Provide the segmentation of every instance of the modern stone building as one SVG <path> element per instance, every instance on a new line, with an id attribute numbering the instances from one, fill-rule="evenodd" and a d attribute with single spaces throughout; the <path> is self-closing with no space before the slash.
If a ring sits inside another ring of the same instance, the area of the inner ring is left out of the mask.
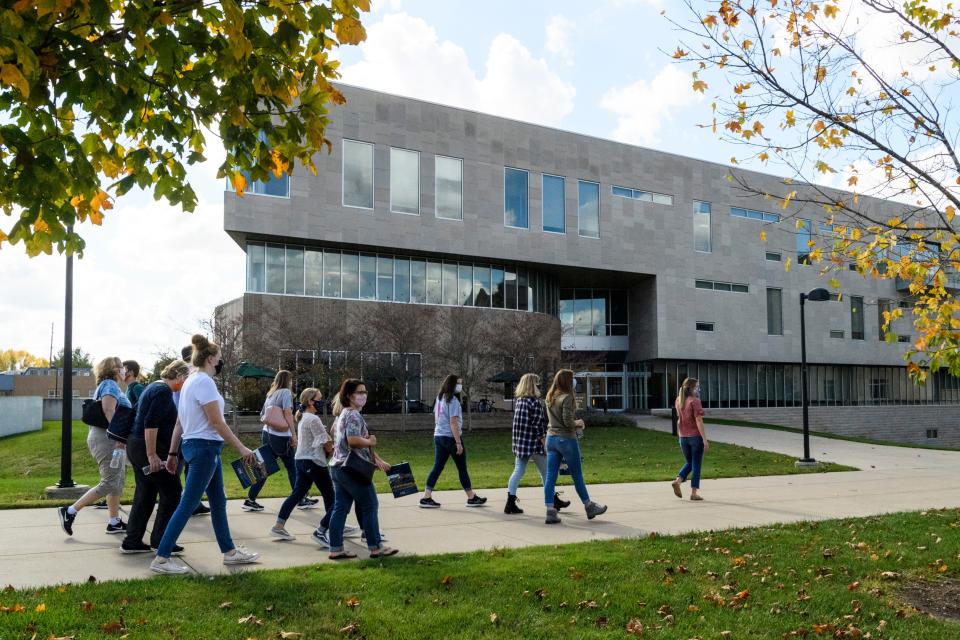
<path id="1" fill-rule="evenodd" d="M 247 253 L 247 293 L 221 310 L 242 315 L 246 336 L 258 332 L 257 323 L 269 305 L 305 322 L 332 322 L 347 308 L 369 310 L 386 305 L 422 305 L 446 312 L 457 306 L 480 308 L 488 317 L 517 316 L 538 323 L 578 374 L 583 406 L 613 410 L 647 411 L 667 407 L 684 376 L 700 378 L 704 407 L 745 411 L 800 406 L 800 293 L 827 286 L 818 266 L 804 264 L 810 238 L 831 233 L 824 212 L 747 195 L 728 179 L 731 167 L 545 127 L 352 87 L 341 87 L 348 104 L 333 109 L 327 133 L 333 152 L 316 157 L 317 175 L 297 166 L 290 177 L 254 185 L 242 198 L 225 193 L 225 229 Z M 811 404 L 816 407 L 849 406 L 883 407 L 887 405 L 954 405 L 960 401 L 957 379 L 937 375 L 924 387 L 916 387 L 905 376 L 903 356 L 911 341 L 909 318 L 891 327 L 898 340 L 888 344 L 879 330 L 883 310 L 911 304 L 899 282 L 865 277 L 851 269 L 838 275 L 841 295 L 835 300 L 805 305 Z M 276 344 L 278 363 L 286 367 L 291 358 L 333 358 L 343 345 Z M 775 189 L 782 181 L 772 176 L 735 170 L 757 187 Z M 924 441 L 938 425 L 906 425 Z M 869 206 L 893 216 L 898 204 L 876 201 Z M 946 409 L 943 428 L 960 414 Z M 433 389 L 413 390 L 427 401 Z M 414 366 L 429 369 L 426 355 Z"/>

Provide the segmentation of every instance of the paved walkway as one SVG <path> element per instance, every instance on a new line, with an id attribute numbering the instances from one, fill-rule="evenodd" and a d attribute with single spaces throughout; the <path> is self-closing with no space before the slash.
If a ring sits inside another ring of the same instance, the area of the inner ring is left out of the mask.
<path id="1" fill-rule="evenodd" d="M 525 515 L 506 517 L 502 512 L 505 489 L 482 490 L 490 499 L 487 508 L 465 508 L 462 492 L 439 492 L 434 495 L 445 506 L 438 510 L 418 510 L 416 495 L 396 500 L 388 495 L 381 496 L 381 528 L 390 535 L 388 543 L 406 554 L 425 554 L 645 536 L 654 531 L 664 534 L 850 516 L 864 516 L 898 511 L 960 506 L 960 453 L 871 445 L 813 437 L 811 450 L 815 458 L 856 466 L 862 471 L 841 473 L 704 480 L 704 503 L 676 499 L 667 483 L 634 483 L 591 486 L 592 498 L 610 505 L 609 514 L 588 522 L 579 507 L 570 507 L 561 526 L 546 527 L 543 523 L 542 493 L 536 488 L 520 488 L 519 496 Z M 72 539 L 63 535 L 54 509 L 0 510 L 0 585 L 28 586 L 83 581 L 94 575 L 99 580 L 149 577 L 150 554 L 127 556 L 118 553 L 119 537 L 104 535 L 106 512 L 87 508 L 78 518 Z M 326 554 L 309 537 L 323 510 L 295 511 L 287 527 L 299 540 L 279 543 L 267 534 L 282 500 L 264 498 L 264 513 L 243 513 L 239 501 L 231 501 L 228 510 L 234 540 L 263 555 L 259 568 L 277 568 L 326 562 Z M 709 439 L 794 455 L 802 450 L 799 434 L 754 428 L 708 425 Z M 180 539 L 187 551 L 183 560 L 198 572 L 209 575 L 241 570 L 222 566 L 208 518 L 193 518 Z M 669 431 L 669 421 L 654 418 L 638 418 L 641 427 Z M 359 539 L 348 540 L 348 547 L 366 556 Z M 565 497 L 575 497 L 571 487 Z"/>

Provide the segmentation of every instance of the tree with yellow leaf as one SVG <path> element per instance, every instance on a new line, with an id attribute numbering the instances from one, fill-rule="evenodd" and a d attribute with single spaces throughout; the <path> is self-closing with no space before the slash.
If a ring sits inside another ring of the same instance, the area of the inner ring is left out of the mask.
<path id="1" fill-rule="evenodd" d="M 930 0 L 683 0 L 688 17 L 667 16 L 682 35 L 673 57 L 693 66 L 693 90 L 715 93 L 711 126 L 718 136 L 747 149 L 735 164 L 753 161 L 785 174 L 779 193 L 758 187 L 747 173 L 732 168 L 731 179 L 739 188 L 803 210 L 806 218 L 818 216 L 829 233 L 813 235 L 806 261 L 820 264 L 823 274 L 853 268 L 867 278 L 898 279 L 898 287 L 911 295 L 916 338 L 907 357 L 911 374 L 921 380 L 943 366 L 960 376 L 960 229 L 955 216 L 960 206 L 960 157 L 955 146 L 960 138 L 960 125 L 955 110 L 960 88 L 960 17 L 948 3 Z M 899 308 L 885 312 L 886 326 L 904 312 Z M 836 181 L 838 189 L 822 185 Z"/>
<path id="2" fill-rule="evenodd" d="M 28 254 L 83 251 L 83 223 L 101 224 L 113 201 L 137 186 L 190 212 L 198 202 L 186 176 L 186 167 L 203 161 L 210 131 L 222 140 L 227 156 L 218 171 L 242 192 L 247 179 L 260 180 L 289 171 L 294 162 L 312 168 L 312 156 L 330 143 L 324 137 L 329 104 L 345 101 L 330 81 L 338 77 L 337 62 L 328 58 L 332 48 L 360 43 L 366 36 L 358 15 L 369 10 L 369 0 L 303 0 L 251 2 L 223 0 L 217 2 L 145 0 L 20 0 L 4 3 L 0 15 L 0 207 L 7 218 L 0 218 L 0 245 L 23 243 Z"/>

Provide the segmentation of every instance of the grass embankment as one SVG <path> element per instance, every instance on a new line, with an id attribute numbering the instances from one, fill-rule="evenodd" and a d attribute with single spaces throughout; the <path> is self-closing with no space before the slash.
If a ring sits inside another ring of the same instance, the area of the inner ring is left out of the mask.
<path id="1" fill-rule="evenodd" d="M 683 462 L 676 439 L 667 434 L 630 427 L 598 427 L 589 429 L 581 442 L 586 481 L 592 484 L 670 480 Z M 45 423 L 42 431 L 0 439 L 3 462 L 0 466 L 0 508 L 47 506 L 62 503 L 43 499 L 43 489 L 59 480 L 60 429 L 59 423 Z M 715 478 L 791 474 L 805 471 L 795 469 L 793 457 L 713 442 L 705 460 L 704 478 Z M 514 465 L 509 431 L 468 432 L 465 436 L 471 479 L 475 488 L 505 487 Z M 379 452 L 389 462 L 409 461 L 421 489 L 433 463 L 434 455 L 432 434 L 428 432 L 408 433 L 381 433 Z M 98 481 L 96 465 L 86 448 L 87 427 L 76 421 L 73 434 L 73 480 L 78 483 L 93 485 Z M 284 471 L 267 481 L 261 497 L 281 497 L 290 493 Z M 436 487 L 441 490 L 459 488 L 456 471 L 451 461 Z M 225 467 L 225 478 L 228 498 L 241 498 L 244 494 L 234 475 Z M 532 467 L 527 473 L 522 486 L 539 486 L 540 479 Z M 134 487 L 132 472 L 128 472 L 124 501 L 131 501 Z M 811 472 L 851 470 L 841 465 L 826 464 Z M 384 475 L 377 474 L 378 491 L 389 491 Z M 244 436 L 249 446 L 259 446 L 259 435 Z M 237 457 L 228 447 L 224 455 L 225 463 Z M 561 475 L 561 484 L 570 484 L 569 477 Z"/>
<path id="2" fill-rule="evenodd" d="M 205 638 L 462 638 L 627 638 L 688 639 L 892 638 L 916 640 L 954 640 L 960 636 L 960 625 L 919 614 L 899 596 L 906 583 L 920 579 L 936 585 L 944 578 L 957 578 L 960 564 L 960 510 L 948 510 L 648 539 L 638 539 L 424 557 L 409 557 L 246 573 L 220 578 L 157 577 L 151 580 L 77 585 L 0 593 L 0 638 L 107 638 L 125 634 L 136 639 Z"/>

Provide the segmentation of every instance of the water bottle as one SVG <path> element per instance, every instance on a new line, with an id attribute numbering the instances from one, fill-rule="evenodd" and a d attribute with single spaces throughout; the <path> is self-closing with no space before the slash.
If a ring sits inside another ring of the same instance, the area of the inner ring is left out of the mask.
<path id="1" fill-rule="evenodd" d="M 114 449 L 112 454 L 112 458 L 110 463 L 110 467 L 114 469 L 118 469 L 123 467 L 125 459 L 125 452 L 121 449 Z"/>

